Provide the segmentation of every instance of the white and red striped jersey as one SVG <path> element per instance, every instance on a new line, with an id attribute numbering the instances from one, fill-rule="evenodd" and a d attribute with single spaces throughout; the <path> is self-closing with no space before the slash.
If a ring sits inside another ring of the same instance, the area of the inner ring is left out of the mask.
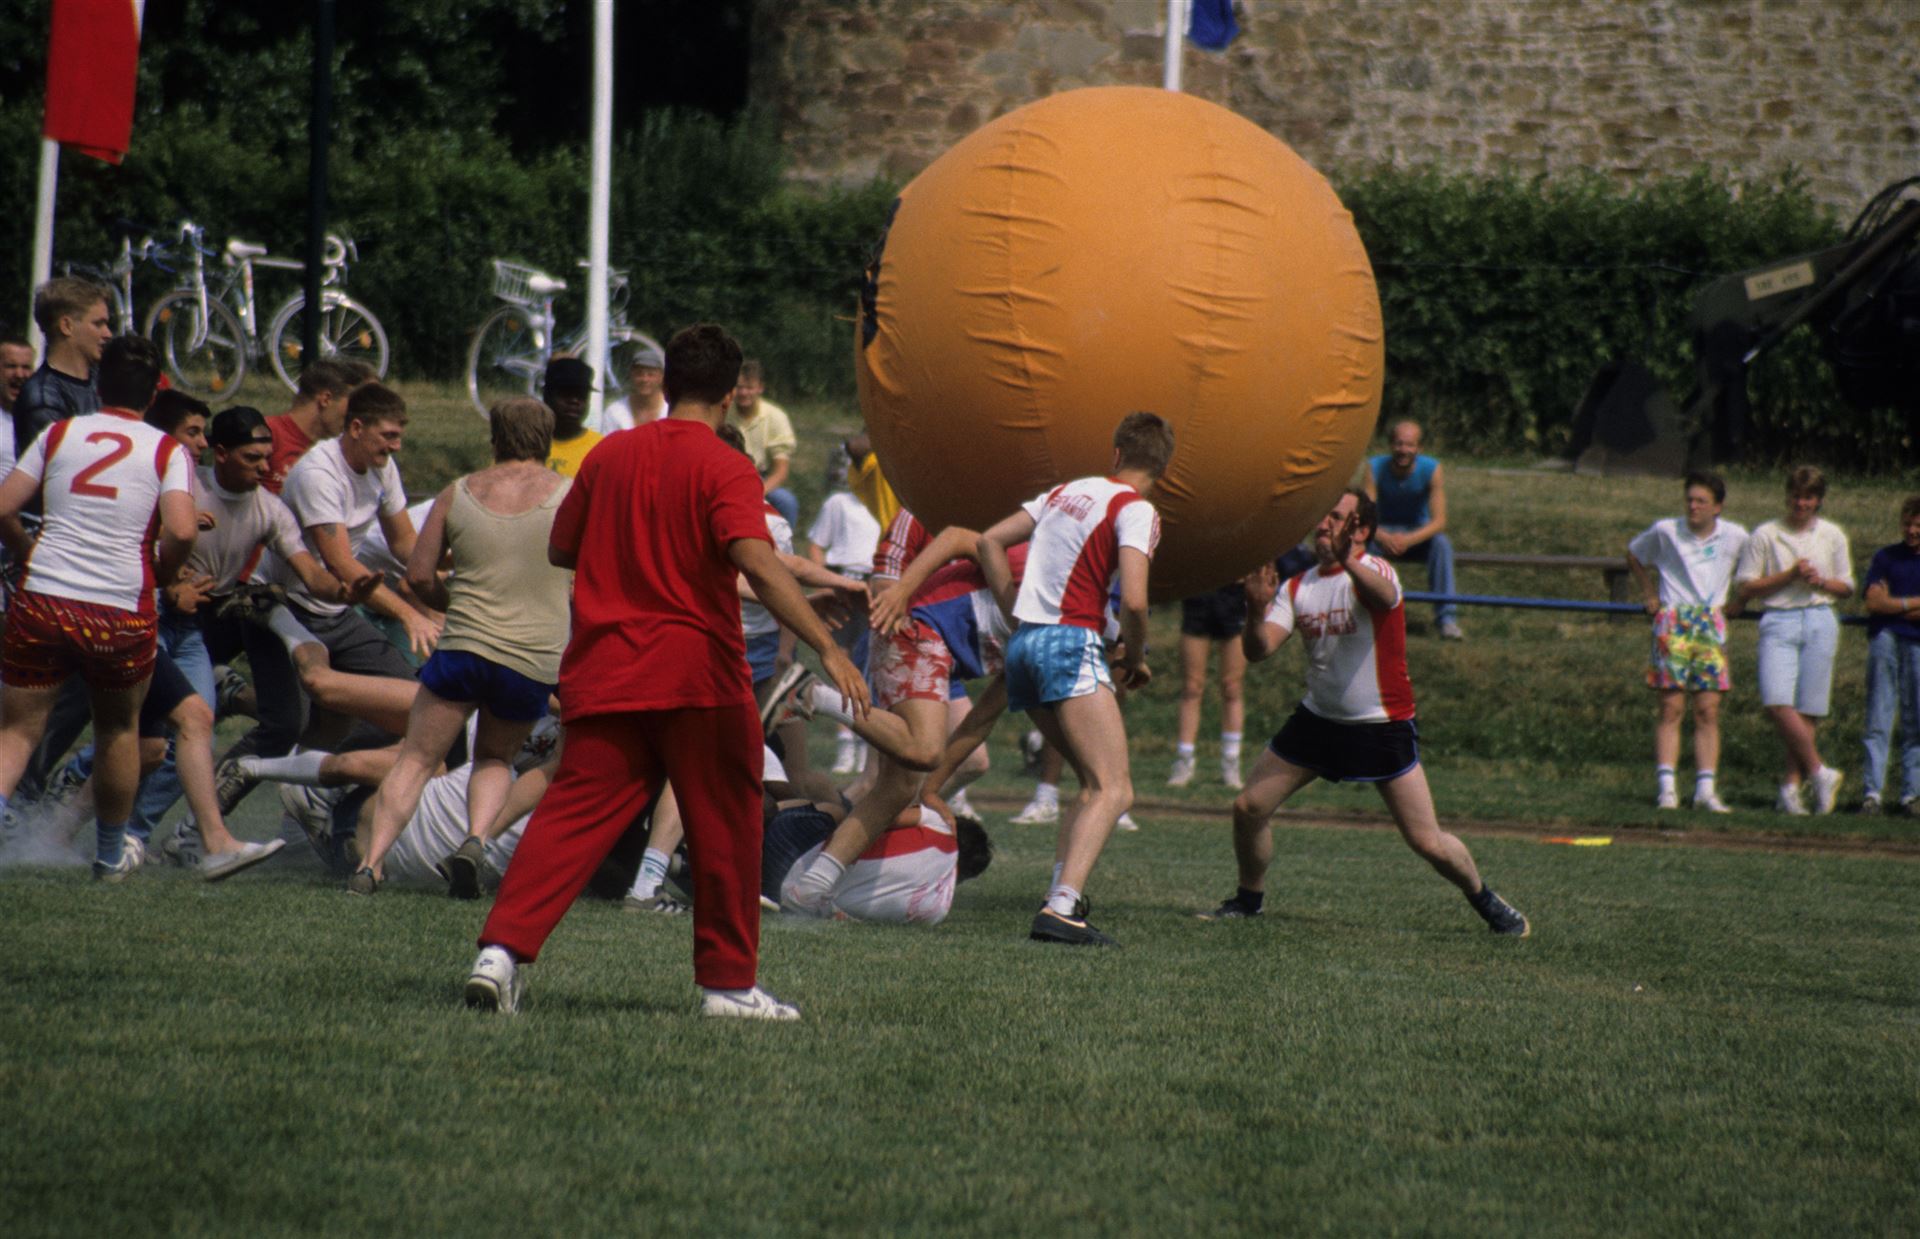
<path id="1" fill-rule="evenodd" d="M 903 576 L 906 569 L 931 540 L 931 532 L 908 510 L 901 507 L 877 544 L 874 555 L 871 576 L 897 580 Z"/>
<path id="2" fill-rule="evenodd" d="M 44 516 L 40 535 L 29 561 L 23 587 L 37 593 L 149 615 L 154 609 L 153 551 L 160 495 L 173 490 L 192 494 L 192 465 L 178 440 L 123 409 L 107 409 L 54 423 L 37 438 L 15 466 L 40 481 Z"/>
<path id="3" fill-rule="evenodd" d="M 1023 622 L 1083 627 L 1098 632 L 1106 628 L 1108 597 L 1118 574 L 1120 548 L 1136 548 L 1151 558 L 1160 538 L 1160 522 L 1154 507 L 1130 485 L 1106 477 L 1089 477 L 1066 483 L 1037 497 L 1022 508 L 1035 520 L 1026 569 L 1014 607 L 1014 617 Z"/>
<path id="4" fill-rule="evenodd" d="M 1302 704 L 1315 715 L 1334 722 L 1379 722 L 1414 718 L 1415 704 L 1406 662 L 1403 589 L 1391 564 L 1370 554 L 1362 560 L 1369 569 L 1387 578 L 1394 590 L 1391 608 L 1372 612 L 1360 604 L 1344 566 L 1326 568 L 1316 565 L 1284 582 L 1264 618 L 1286 632 L 1296 632 L 1307 644 L 1306 693 Z"/>

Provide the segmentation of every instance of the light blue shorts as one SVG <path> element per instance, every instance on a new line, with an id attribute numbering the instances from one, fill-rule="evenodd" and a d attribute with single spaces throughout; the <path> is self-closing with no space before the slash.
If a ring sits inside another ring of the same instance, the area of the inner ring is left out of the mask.
<path id="1" fill-rule="evenodd" d="M 1023 711 L 1094 693 L 1099 686 L 1113 688 L 1101 634 L 1085 628 L 1067 625 L 1022 624 L 1013 635 L 1006 652 L 1005 672 L 1009 711 Z"/>
<path id="2" fill-rule="evenodd" d="M 1831 606 L 1817 606 L 1790 610 L 1767 610 L 1759 620 L 1758 685 L 1763 707 L 1790 706 L 1809 718 L 1828 715 L 1832 671 L 1837 649 L 1839 624 Z"/>

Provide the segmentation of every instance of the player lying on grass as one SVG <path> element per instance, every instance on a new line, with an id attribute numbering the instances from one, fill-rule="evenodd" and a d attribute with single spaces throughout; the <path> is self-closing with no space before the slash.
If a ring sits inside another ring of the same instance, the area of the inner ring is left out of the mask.
<path id="1" fill-rule="evenodd" d="M 951 907 L 956 884 L 984 872 L 991 857 L 991 846 L 981 825 L 971 819 L 948 820 L 930 807 L 919 805 L 908 808 L 851 864 L 835 887 L 829 914 L 858 921 L 930 925 L 943 921 Z M 797 880 L 825 847 L 846 810 L 840 802 L 784 801 L 767 824 L 763 849 L 762 897 L 775 903 L 784 899 L 786 885 Z"/>
<path id="2" fill-rule="evenodd" d="M 1263 662 L 1297 631 L 1307 646 L 1306 696 L 1260 755 L 1233 807 L 1233 842 L 1239 870 L 1239 890 L 1202 919 L 1236 919 L 1260 915 L 1273 851 L 1272 814 L 1296 792 L 1316 778 L 1374 783 L 1408 846 L 1458 888 L 1495 934 L 1527 936 L 1529 921 L 1483 883 L 1465 843 L 1440 827 L 1418 751 L 1414 698 L 1406 666 L 1403 593 L 1392 565 L 1365 551 L 1376 522 L 1374 505 L 1361 490 L 1348 490 L 1314 529 L 1317 564 L 1282 584 L 1271 564 L 1246 579 L 1248 623 L 1241 637 L 1249 663 Z"/>
<path id="3" fill-rule="evenodd" d="M 1146 496 L 1167 468 L 1175 449 L 1171 426 L 1153 413 L 1135 412 L 1123 419 L 1115 431 L 1112 476 L 1083 478 L 1052 489 L 986 531 L 979 543 L 983 570 L 1004 610 L 1021 623 L 1007 647 L 1006 672 L 1009 709 L 1025 711 L 1081 775 L 1084 784 L 1072 811 L 1061 814 L 1053 882 L 1029 929 L 1034 940 L 1071 945 L 1116 945 L 1113 939 L 1088 923 L 1082 892 L 1117 821 L 1132 803 L 1126 732 L 1115 690 L 1144 687 L 1151 675 L 1144 658 L 1150 560 L 1159 538 L 1159 517 Z M 1120 592 L 1124 659 L 1110 675 L 1103 638 L 1108 598 L 1117 580 Z M 1027 566 L 1016 597 L 1005 549 L 1023 541 L 1031 543 Z"/>

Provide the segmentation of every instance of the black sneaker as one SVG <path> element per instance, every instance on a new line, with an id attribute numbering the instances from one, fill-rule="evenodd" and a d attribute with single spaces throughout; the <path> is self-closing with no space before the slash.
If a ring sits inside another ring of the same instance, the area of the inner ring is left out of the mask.
<path id="1" fill-rule="evenodd" d="M 1490 888 L 1483 886 L 1481 893 L 1469 901 L 1488 924 L 1491 932 L 1499 935 L 1521 937 L 1529 937 L 1531 928 L 1527 917 L 1514 908 Z"/>
<path id="2" fill-rule="evenodd" d="M 1246 919 L 1263 915 L 1263 907 L 1248 905 L 1236 895 L 1225 900 L 1211 912 L 1196 913 L 1196 918 L 1205 921 L 1218 921 L 1236 919 Z"/>
<path id="3" fill-rule="evenodd" d="M 448 893 L 452 898 L 464 900 L 479 899 L 481 892 L 480 868 L 485 858 L 484 843 L 479 839 L 470 835 L 438 865 L 439 871 L 448 884 Z"/>
<path id="4" fill-rule="evenodd" d="M 1084 916 L 1064 917 L 1044 907 L 1035 916 L 1030 928 L 1030 940 L 1080 946 L 1115 947 L 1119 945 L 1116 940 L 1086 922 Z"/>
<path id="5" fill-rule="evenodd" d="M 346 894 L 358 896 L 370 896 L 378 893 L 381 883 L 370 867 L 360 866 L 347 880 L 345 886 Z"/>
<path id="6" fill-rule="evenodd" d="M 260 780 L 242 771 L 234 755 L 230 754 L 219 763 L 216 772 L 216 797 L 222 817 L 230 817 L 243 799 L 259 785 Z"/>

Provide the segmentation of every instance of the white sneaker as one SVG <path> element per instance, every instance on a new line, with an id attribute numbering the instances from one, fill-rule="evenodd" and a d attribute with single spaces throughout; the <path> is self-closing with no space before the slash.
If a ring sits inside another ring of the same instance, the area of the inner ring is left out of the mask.
<path id="1" fill-rule="evenodd" d="M 1058 823 L 1060 812 L 1058 799 L 1044 799 L 1037 797 L 1011 819 L 1011 823 L 1017 825 L 1044 825 Z"/>
<path id="2" fill-rule="evenodd" d="M 144 840 L 129 833 L 125 837 L 123 843 L 123 853 L 133 856 L 135 867 L 143 866 L 147 860 L 147 848 Z"/>
<path id="3" fill-rule="evenodd" d="M 517 1013 L 524 989 L 524 981 L 510 952 L 499 946 L 487 946 L 479 952 L 466 983 L 464 993 L 466 1005 L 471 1008 L 492 1011 L 504 1015 Z"/>
<path id="4" fill-rule="evenodd" d="M 1195 758 L 1191 755 L 1177 755 L 1174 763 L 1166 781 L 1166 786 L 1178 788 L 1188 786 L 1195 775 Z"/>
<path id="5" fill-rule="evenodd" d="M 1115 824 L 1115 830 L 1123 832 L 1137 832 L 1140 828 L 1139 824 L 1132 818 L 1130 812 L 1121 814 Z"/>
<path id="6" fill-rule="evenodd" d="M 1798 785 L 1781 784 L 1776 805 L 1777 811 L 1789 815 L 1806 815 L 1807 811 L 1801 799 L 1801 789 Z"/>
<path id="7" fill-rule="evenodd" d="M 130 847 L 124 847 L 120 861 L 111 865 L 95 860 L 92 865 L 92 876 L 95 881 L 107 884 L 120 884 L 140 866 L 135 851 Z"/>
<path id="8" fill-rule="evenodd" d="M 795 1006 L 781 1002 L 757 985 L 742 995 L 733 992 L 710 989 L 705 990 L 701 1013 L 704 1017 L 725 1017 L 780 1021 L 798 1021 L 801 1013 Z"/>
<path id="9" fill-rule="evenodd" d="M 162 842 L 160 852 L 167 864 L 177 867 L 199 867 L 203 858 L 203 848 L 194 819 L 190 813 L 176 825 L 173 833 Z"/>
<path id="10" fill-rule="evenodd" d="M 978 814 L 968 800 L 967 789 L 963 788 L 948 799 L 948 807 L 956 817 L 964 816 L 977 818 Z"/>
<path id="11" fill-rule="evenodd" d="M 1692 800 L 1692 806 L 1695 810 L 1719 814 L 1723 814 L 1732 812 L 1731 808 L 1722 802 L 1713 789 L 1702 792 L 1697 790 Z"/>
<path id="12" fill-rule="evenodd" d="M 1813 813 L 1821 815 L 1831 814 L 1835 808 L 1840 788 L 1844 780 L 1844 774 L 1836 768 L 1824 765 L 1810 780 L 1813 797 Z"/>
<path id="13" fill-rule="evenodd" d="M 858 759 L 857 745 L 843 741 L 838 747 L 835 761 L 831 769 L 833 774 L 849 774 L 855 772 Z"/>
<path id="14" fill-rule="evenodd" d="M 1656 799 L 1656 808 L 1660 810 L 1675 810 L 1679 808 L 1679 803 L 1677 792 L 1673 787 L 1659 789 Z"/>
<path id="15" fill-rule="evenodd" d="M 1228 789 L 1238 791 L 1245 786 L 1239 761 L 1223 759 L 1221 770 L 1221 778 L 1223 783 Z"/>
<path id="16" fill-rule="evenodd" d="M 200 867 L 203 880 L 207 882 L 218 882 L 268 859 L 284 847 L 285 839 L 277 838 L 264 842 L 245 841 L 237 852 L 204 854 Z"/>

